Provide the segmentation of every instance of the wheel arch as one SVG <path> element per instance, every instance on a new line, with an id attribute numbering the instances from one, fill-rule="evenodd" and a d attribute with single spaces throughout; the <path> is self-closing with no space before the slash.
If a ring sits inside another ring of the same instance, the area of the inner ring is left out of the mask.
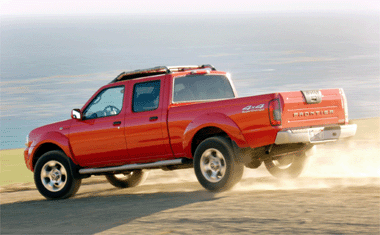
<path id="1" fill-rule="evenodd" d="M 210 137 L 217 136 L 227 137 L 236 143 L 240 147 L 247 147 L 248 145 L 240 129 L 236 123 L 230 118 L 224 114 L 220 113 L 210 113 L 200 116 L 191 122 L 187 127 L 184 133 L 183 142 L 183 147 L 187 156 L 193 158 L 196 149 L 199 144 L 204 140 Z"/>
<path id="2" fill-rule="evenodd" d="M 42 144 L 38 147 L 33 155 L 32 166 L 34 170 L 34 168 L 39 158 L 44 154 L 50 151 L 52 151 L 56 150 L 64 152 L 59 146 L 53 143 L 47 142 Z"/>
<path id="3" fill-rule="evenodd" d="M 32 169 L 34 169 L 36 163 L 41 156 L 47 152 L 56 150 L 61 151 L 67 156 L 67 158 L 71 160 L 69 165 L 73 164 L 77 164 L 71 152 L 68 138 L 64 135 L 58 132 L 49 132 L 42 136 L 41 137 L 37 145 L 33 147 L 33 150 L 31 154 L 32 158 Z"/>
<path id="4" fill-rule="evenodd" d="M 77 179 L 87 177 L 79 174 L 79 167 L 67 153 L 65 150 L 58 145 L 54 143 L 48 142 L 45 143 L 41 144 L 36 150 L 33 156 L 32 162 L 33 172 L 36 164 L 43 154 L 44 154 L 51 151 L 60 151 L 64 153 L 66 159 L 69 164 L 72 175 Z"/>

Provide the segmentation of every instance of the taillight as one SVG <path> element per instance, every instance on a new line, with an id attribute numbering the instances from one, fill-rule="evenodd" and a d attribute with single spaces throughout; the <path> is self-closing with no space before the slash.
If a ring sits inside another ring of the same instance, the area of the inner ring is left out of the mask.
<path id="1" fill-rule="evenodd" d="M 281 109 L 280 100 L 278 99 L 274 99 L 269 102 L 269 114 L 270 122 L 272 126 L 277 126 L 281 125 L 281 114 L 282 116 Z"/>
<path id="2" fill-rule="evenodd" d="M 341 101 L 342 99 L 342 107 L 344 108 L 345 120 L 345 124 L 348 124 L 348 111 L 347 100 L 343 89 L 341 88 L 340 87 L 339 92 L 340 93 L 342 97 Z"/>

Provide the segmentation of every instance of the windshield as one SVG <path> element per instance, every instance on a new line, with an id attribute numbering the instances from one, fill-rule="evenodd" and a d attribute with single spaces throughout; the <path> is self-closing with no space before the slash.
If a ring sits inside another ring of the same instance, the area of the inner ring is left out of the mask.
<path id="1" fill-rule="evenodd" d="M 203 101 L 206 100 L 216 100 L 221 99 L 234 98 L 234 93 L 232 89 L 231 85 L 227 77 L 223 75 L 189 75 L 187 76 L 175 78 L 174 83 L 173 102 Z"/>

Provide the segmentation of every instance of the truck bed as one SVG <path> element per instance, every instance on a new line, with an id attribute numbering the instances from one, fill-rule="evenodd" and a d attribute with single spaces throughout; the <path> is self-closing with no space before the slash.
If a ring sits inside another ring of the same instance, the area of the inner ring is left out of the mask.
<path id="1" fill-rule="evenodd" d="M 183 136 L 188 132 L 197 130 L 190 130 L 193 122 L 198 131 L 202 126 L 198 122 L 202 122 L 204 126 L 211 125 L 228 131 L 230 129 L 232 133 L 228 133 L 239 147 L 249 147 L 254 148 L 275 143 L 277 133 L 285 129 L 297 129 L 345 124 L 344 100 L 340 89 L 326 89 L 320 91 L 322 100 L 318 103 L 312 104 L 308 104 L 306 99 L 301 91 L 289 92 L 284 92 L 230 99 L 215 101 L 186 103 L 173 105 L 169 107 L 168 116 L 168 128 L 173 151 L 175 155 L 181 155 L 185 154 L 183 142 Z M 269 102 L 278 99 L 281 103 L 281 120 L 280 125 L 272 125 L 270 118 Z M 240 133 L 236 133 L 232 130 L 237 127 Z"/>

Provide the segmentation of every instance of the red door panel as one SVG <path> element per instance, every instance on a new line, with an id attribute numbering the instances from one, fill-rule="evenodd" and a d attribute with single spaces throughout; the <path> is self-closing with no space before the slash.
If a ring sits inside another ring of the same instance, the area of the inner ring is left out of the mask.
<path id="1" fill-rule="evenodd" d="M 95 167 L 96 166 L 117 165 L 121 162 L 126 161 L 127 159 L 126 145 L 124 133 L 124 125 L 123 114 L 116 115 L 118 116 L 105 117 L 97 119 L 85 120 L 76 120 L 71 127 L 70 136 L 70 141 L 72 149 L 76 159 L 81 166 Z"/>
<path id="2" fill-rule="evenodd" d="M 94 167 L 99 167 L 113 165 L 120 165 L 128 160 L 128 154 L 124 132 L 125 120 L 124 122 L 126 108 L 122 106 L 125 104 L 125 89 L 123 85 L 111 85 L 106 87 L 93 96 L 91 100 L 83 110 L 82 120 L 75 119 L 70 129 L 69 139 L 72 150 L 76 159 L 81 166 Z"/>
<path id="3" fill-rule="evenodd" d="M 163 159 L 167 159 L 173 157 L 167 133 L 166 116 L 166 112 L 163 104 L 166 97 L 164 95 L 164 79 L 156 78 L 150 78 L 131 82 L 130 90 L 128 92 L 129 96 L 129 100 L 132 100 L 130 108 L 127 111 L 125 122 L 125 136 L 131 162 L 148 162 Z M 148 97 L 151 93 L 155 93 L 154 97 Z M 150 87 L 156 87 L 153 89 L 160 89 L 155 91 Z M 152 99 L 157 103 L 150 102 Z M 141 92 L 138 91 L 140 88 Z"/>

